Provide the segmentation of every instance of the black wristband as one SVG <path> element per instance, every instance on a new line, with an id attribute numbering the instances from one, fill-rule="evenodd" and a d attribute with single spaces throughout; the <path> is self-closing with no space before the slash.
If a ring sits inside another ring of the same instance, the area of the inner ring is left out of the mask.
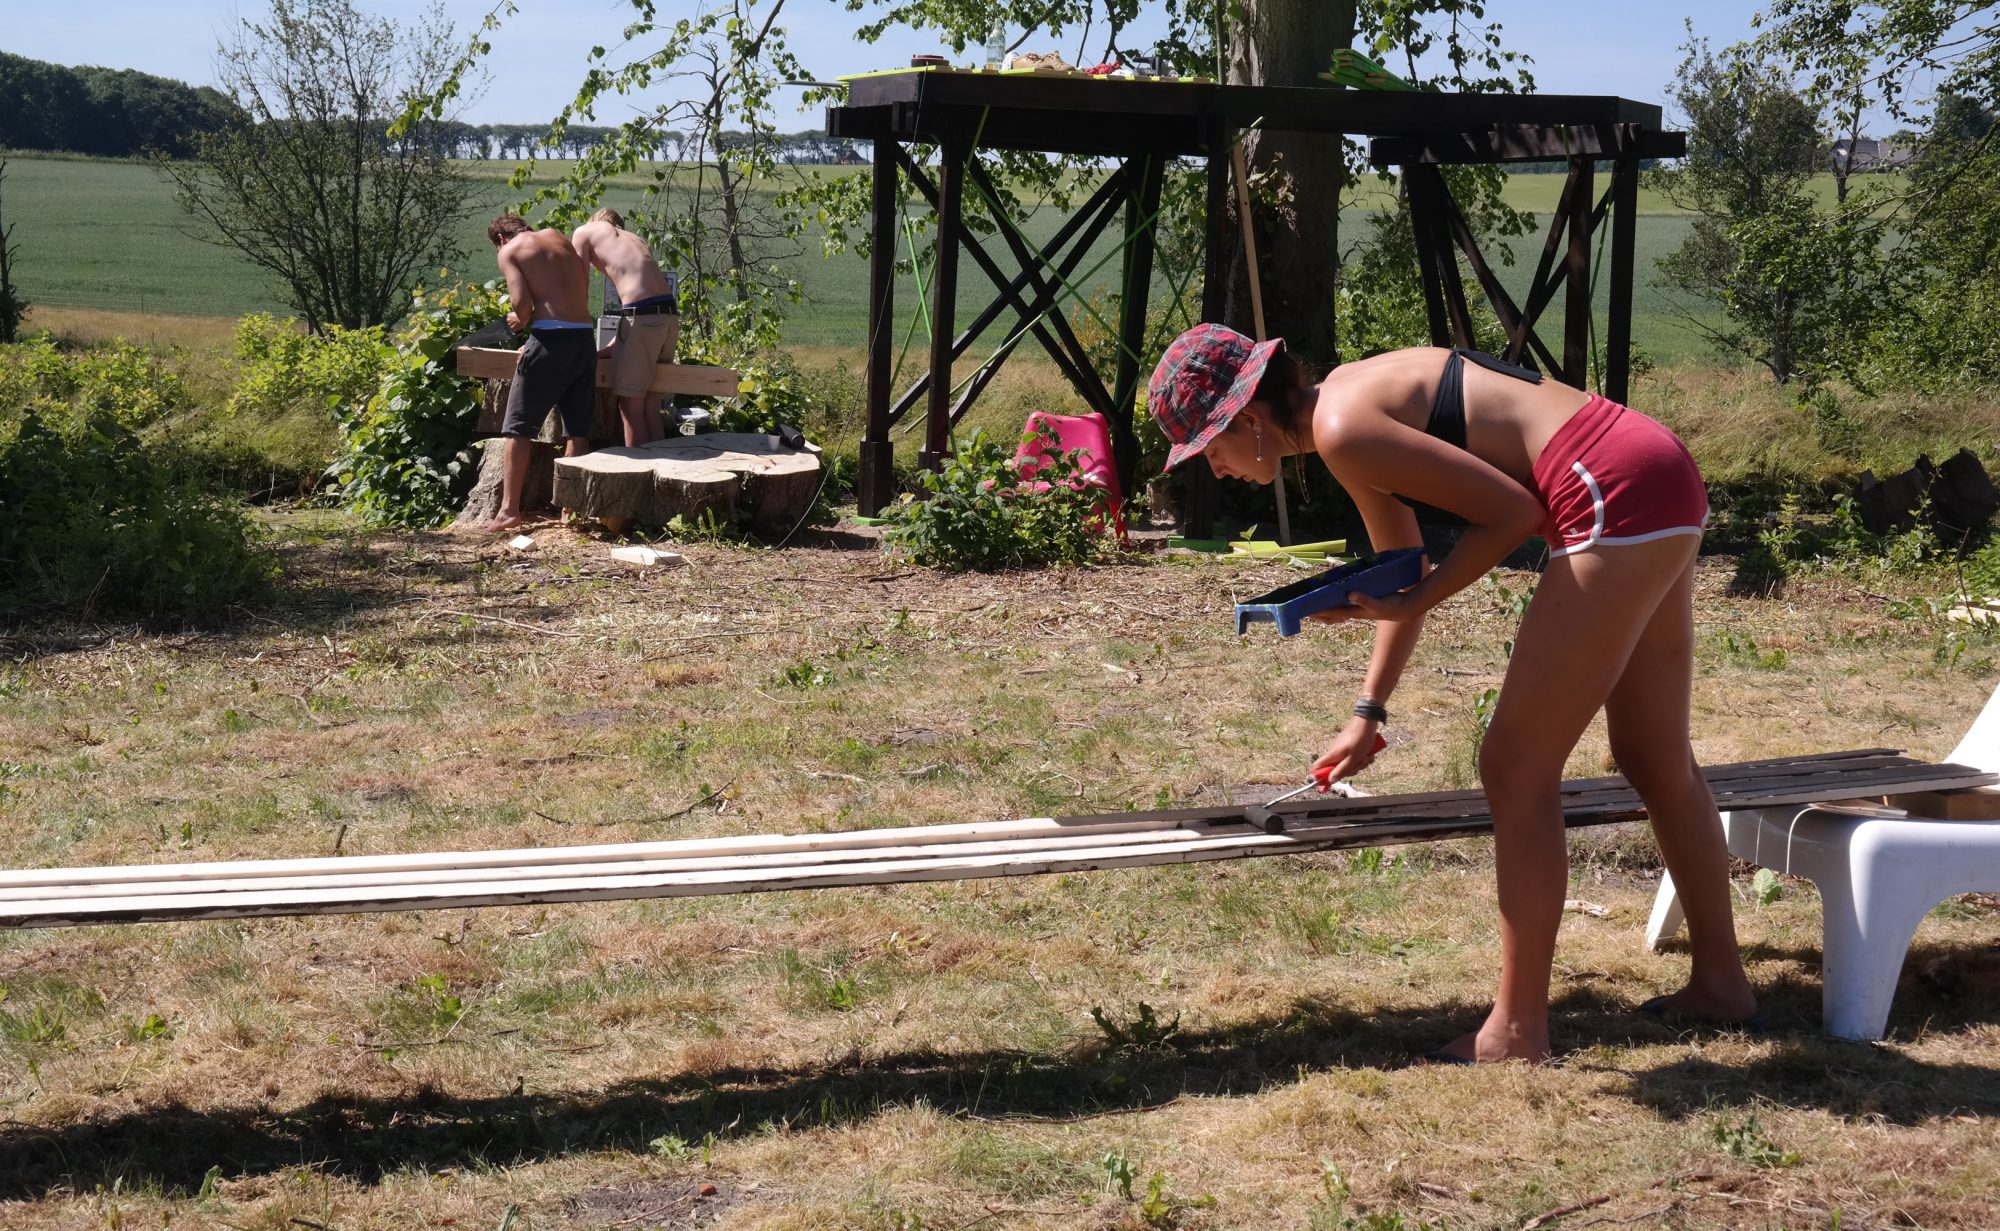
<path id="1" fill-rule="evenodd" d="M 1357 716 L 1381 724 L 1387 724 L 1388 712 L 1381 702 L 1365 696 L 1356 702 L 1353 712 Z"/>

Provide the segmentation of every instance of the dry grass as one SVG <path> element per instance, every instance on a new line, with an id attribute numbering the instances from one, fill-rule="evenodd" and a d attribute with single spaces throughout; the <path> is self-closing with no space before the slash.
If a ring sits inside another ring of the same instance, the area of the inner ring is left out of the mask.
<path id="1" fill-rule="evenodd" d="M 1921 930 L 1884 1046 L 1833 1044 L 1818 1036 L 1817 906 L 1806 884 L 1740 918 L 1775 1034 L 1679 1036 L 1628 1011 L 1684 975 L 1685 953 L 1644 954 L 1639 939 L 1655 881 L 1640 833 L 1579 833 L 1575 891 L 1611 914 L 1570 920 L 1559 953 L 1558 1068 L 1443 1072 L 1406 1063 L 1478 1019 L 1498 954 L 1484 843 L 1023 880 L 706 900 L 0 934 L 0 1226 L 27 1231 L 77 1227 L 707 1227 L 747 1229 L 1518 1227 L 1557 1208 L 1604 1198 L 1555 1226 L 1802 1227 L 1989 1227 L 2000 1164 L 2000 971 L 1990 899 L 1949 903 Z M 350 853 L 834 828 L 1156 806 L 1248 781 L 1292 782 L 1352 687 L 1366 649 L 1352 633 L 1234 639 L 1224 604 L 1277 579 L 1279 569 L 1164 556 L 1086 571 L 938 579 L 839 535 L 779 553 L 694 544 L 688 569 L 638 574 L 609 562 L 603 544 L 546 524 L 529 554 L 452 536 L 368 537 L 321 516 L 283 519 L 292 595 L 221 630 L 13 629 L 0 670 L 0 847 L 15 864 Z M 1731 597 L 1729 560 L 1703 568 L 1697 750 L 1710 760 L 1883 744 L 1939 755 L 2000 675 L 1998 645 L 1885 612 L 1924 579 L 1800 578 L 1777 600 Z M 1376 789 L 1425 789 L 1465 778 L 1477 737 L 1471 699 L 1500 678 L 1516 573 L 1443 609 L 1397 698 L 1403 744 L 1370 777 Z M 1147 1047 L 1113 1047 L 1090 1012 L 1131 1024 L 1144 1002 L 1175 1030 Z M 1601 731 L 1572 768 L 1599 771 Z"/>
<path id="2" fill-rule="evenodd" d="M 239 318 L 232 316 L 202 316 L 116 311 L 48 305 L 32 306 L 23 328 L 29 331 L 47 330 L 61 337 L 86 342 L 121 340 L 159 350 L 180 347 L 204 355 L 226 355 L 232 353 Z"/>

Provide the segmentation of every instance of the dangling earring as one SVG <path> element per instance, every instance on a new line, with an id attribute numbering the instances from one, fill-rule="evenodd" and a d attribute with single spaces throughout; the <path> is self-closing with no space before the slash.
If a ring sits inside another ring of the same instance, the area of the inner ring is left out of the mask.
<path id="1" fill-rule="evenodd" d="M 1256 448 L 1257 446 L 1256 460 L 1263 461 L 1263 453 L 1261 423 L 1255 424 L 1256 430 Z"/>

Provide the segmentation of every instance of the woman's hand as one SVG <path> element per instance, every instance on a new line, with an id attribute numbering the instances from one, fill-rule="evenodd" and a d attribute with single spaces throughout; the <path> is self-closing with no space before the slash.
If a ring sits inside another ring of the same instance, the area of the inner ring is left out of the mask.
<path id="1" fill-rule="evenodd" d="M 1325 623 L 1339 623 L 1351 621 L 1382 621 L 1399 622 L 1420 616 L 1430 607 L 1413 588 L 1379 598 L 1358 592 L 1351 593 L 1347 603 L 1310 616 L 1309 619 Z"/>
<path id="2" fill-rule="evenodd" d="M 1359 617 L 1371 620 L 1397 622 L 1421 616 L 1430 607 L 1418 592 L 1418 586 L 1379 598 L 1358 592 L 1349 595 L 1349 605 L 1362 613 Z"/>
<path id="3" fill-rule="evenodd" d="M 1322 770 L 1328 771 L 1322 779 L 1329 783 L 1350 777 L 1370 765 L 1381 746 L 1379 739 L 1379 724 L 1357 716 L 1351 719 L 1322 755 L 1313 762 L 1314 777 L 1322 777 Z"/>

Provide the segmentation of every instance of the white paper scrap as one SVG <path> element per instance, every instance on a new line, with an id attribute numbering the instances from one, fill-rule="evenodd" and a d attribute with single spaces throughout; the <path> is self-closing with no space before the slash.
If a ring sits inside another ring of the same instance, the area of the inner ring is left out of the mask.
<path id="1" fill-rule="evenodd" d="M 643 567 L 661 566 L 670 567 L 685 563 L 685 558 L 678 553 L 663 551 L 644 545 L 632 545 L 614 548 L 610 553 L 613 559 Z"/>

